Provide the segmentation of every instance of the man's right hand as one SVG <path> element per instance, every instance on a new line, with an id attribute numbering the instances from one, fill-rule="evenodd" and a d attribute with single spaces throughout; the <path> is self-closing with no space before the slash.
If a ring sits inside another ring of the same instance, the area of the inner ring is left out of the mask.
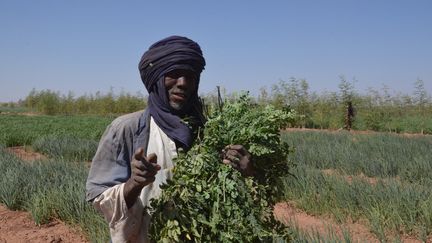
<path id="1" fill-rule="evenodd" d="M 152 153 L 147 157 L 144 156 L 144 152 L 142 148 L 139 148 L 135 153 L 131 163 L 131 176 L 125 184 L 124 189 L 124 197 L 128 208 L 132 207 L 132 206 L 141 192 L 142 188 L 154 182 L 156 173 L 162 168 L 157 163 L 157 158 L 156 154 Z"/>

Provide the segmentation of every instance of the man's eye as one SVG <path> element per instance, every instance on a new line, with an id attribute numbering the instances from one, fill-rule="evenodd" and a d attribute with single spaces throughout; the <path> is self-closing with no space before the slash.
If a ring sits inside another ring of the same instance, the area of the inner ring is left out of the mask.
<path id="1" fill-rule="evenodd" d="M 167 74 L 167 78 L 168 77 L 172 79 L 177 79 L 181 77 L 185 77 L 187 80 L 194 81 L 197 79 L 197 76 L 193 73 L 185 71 L 177 70 L 175 71 L 173 71 Z"/>
<path id="2" fill-rule="evenodd" d="M 171 78 L 176 79 L 180 77 L 181 75 L 181 73 L 174 71 L 167 74 L 167 76 Z"/>

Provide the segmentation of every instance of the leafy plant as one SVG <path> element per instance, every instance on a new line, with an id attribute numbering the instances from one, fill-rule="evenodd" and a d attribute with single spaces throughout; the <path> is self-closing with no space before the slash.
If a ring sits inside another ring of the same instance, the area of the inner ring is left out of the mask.
<path id="1" fill-rule="evenodd" d="M 203 242 L 256 242 L 289 239 L 289 231 L 280 223 L 273 218 L 272 210 L 278 190 L 278 179 L 288 173 L 289 165 L 287 161 L 288 145 L 280 141 L 279 130 L 293 120 L 293 114 L 287 111 L 279 110 L 271 106 L 262 108 L 252 105 L 247 95 L 243 95 L 235 102 L 225 104 L 221 112 L 216 111 L 207 122 L 204 131 L 204 138 L 198 140 L 191 150 L 186 153 L 179 153 L 173 173 L 173 178 L 162 186 L 162 196 L 151 201 L 152 222 L 150 232 L 152 240 L 164 242 L 182 241 Z M 231 167 L 221 163 L 220 155 L 223 148 L 230 144 L 243 144 L 253 157 L 253 162 L 258 175 L 257 178 L 245 178 L 236 170 Z"/>

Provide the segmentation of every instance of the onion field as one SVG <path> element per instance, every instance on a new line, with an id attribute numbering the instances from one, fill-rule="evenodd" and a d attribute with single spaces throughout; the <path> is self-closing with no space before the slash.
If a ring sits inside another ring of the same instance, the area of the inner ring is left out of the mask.
<path id="1" fill-rule="evenodd" d="M 412 241 L 417 242 L 432 242 L 432 152 L 432 136 L 426 135 L 407 136 L 383 133 L 368 133 L 316 131 L 281 131 L 281 138 L 289 144 L 292 151 L 287 159 L 295 165 L 290 170 L 291 175 L 283 179 L 283 190 L 278 197 L 278 201 L 290 203 L 298 210 L 311 216 L 324 218 L 342 227 L 350 223 L 360 223 L 373 238 L 363 239 L 357 237 L 348 227 L 340 234 L 330 227 L 325 234 L 312 228 L 310 232 L 294 222 L 284 221 L 292 227 L 292 241 L 297 242 L 360 242 L 371 241 L 394 242 Z M 96 150 L 98 141 L 105 128 L 113 118 L 92 116 L 29 116 L 14 114 L 0 114 L 0 121 L 0 203 L 11 209 L 21 209 L 31 212 L 33 218 L 37 224 L 44 224 L 56 218 L 82 230 L 91 242 L 107 242 L 109 238 L 107 225 L 100 215 L 84 200 L 85 182 L 87 176 L 88 164 Z M 13 146 L 23 146 L 27 150 L 36 151 L 45 155 L 47 159 L 32 162 L 24 161 L 6 149 Z"/>

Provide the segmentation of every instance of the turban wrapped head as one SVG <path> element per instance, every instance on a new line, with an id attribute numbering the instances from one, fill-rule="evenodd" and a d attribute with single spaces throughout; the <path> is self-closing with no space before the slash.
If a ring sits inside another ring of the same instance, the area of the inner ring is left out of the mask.
<path id="1" fill-rule="evenodd" d="M 203 125 L 202 107 L 197 94 L 199 85 L 200 75 L 205 65 L 205 61 L 200 46 L 195 42 L 185 37 L 177 36 L 172 36 L 154 43 L 143 55 L 139 63 L 139 69 L 142 80 L 149 94 L 148 107 L 150 114 L 153 118 L 158 126 L 172 139 L 182 147 L 187 150 L 191 147 L 194 137 L 193 132 L 194 127 Z M 185 105 L 179 110 L 175 110 L 170 106 L 166 88 L 164 83 L 165 75 L 171 71 L 180 69 L 193 72 L 197 76 L 196 83 L 197 81 L 196 89 Z M 182 119 L 187 118 L 189 124 L 186 124 Z"/>

